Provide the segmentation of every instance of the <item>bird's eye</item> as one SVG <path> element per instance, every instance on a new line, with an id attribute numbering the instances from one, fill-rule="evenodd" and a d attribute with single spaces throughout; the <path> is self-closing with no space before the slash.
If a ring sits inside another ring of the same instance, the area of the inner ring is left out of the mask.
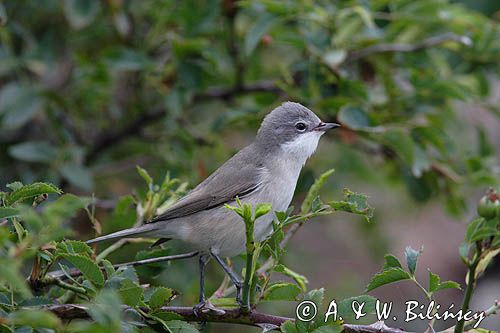
<path id="1" fill-rule="evenodd" d="M 305 123 L 301 122 L 299 122 L 295 124 L 296 129 L 301 132 L 305 131 L 307 127 Z"/>

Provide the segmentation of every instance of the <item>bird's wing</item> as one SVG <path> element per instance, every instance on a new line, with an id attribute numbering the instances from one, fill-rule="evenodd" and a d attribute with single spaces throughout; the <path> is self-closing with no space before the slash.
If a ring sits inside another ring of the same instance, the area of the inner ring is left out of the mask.
<path id="1" fill-rule="evenodd" d="M 153 223 L 177 218 L 189 215 L 205 210 L 213 208 L 233 200 L 237 197 L 241 198 L 251 193 L 259 188 L 263 168 L 258 166 L 254 161 L 247 163 L 234 163 L 234 157 L 223 165 L 204 181 L 194 189 L 170 207 L 167 211 L 148 222 Z"/>

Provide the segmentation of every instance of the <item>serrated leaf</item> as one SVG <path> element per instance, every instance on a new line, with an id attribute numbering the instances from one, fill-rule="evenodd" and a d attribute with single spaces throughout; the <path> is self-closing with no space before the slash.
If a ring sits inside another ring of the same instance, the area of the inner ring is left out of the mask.
<path id="1" fill-rule="evenodd" d="M 165 305 L 170 298 L 171 298 L 173 294 L 172 289 L 164 287 L 157 287 L 153 292 L 149 300 L 149 306 L 153 309 L 157 309 Z"/>
<path id="2" fill-rule="evenodd" d="M 255 206 L 255 219 L 256 219 L 270 212 L 272 208 L 272 205 L 269 203 L 260 203 Z"/>
<path id="3" fill-rule="evenodd" d="M 441 283 L 440 283 L 436 289 L 435 291 L 437 291 L 445 289 L 461 289 L 460 284 L 454 281 L 445 281 Z"/>
<path id="4" fill-rule="evenodd" d="M 318 197 L 320 189 L 322 188 L 329 177 L 333 174 L 335 170 L 334 169 L 330 169 L 325 172 L 318 177 L 310 188 L 301 206 L 301 214 L 303 214 L 307 213 L 311 211 L 312 205 L 315 199 Z"/>
<path id="5" fill-rule="evenodd" d="M 380 272 L 373 276 L 370 282 L 366 288 L 366 291 L 370 291 L 384 285 L 392 283 L 398 281 L 412 278 L 410 274 L 400 268 L 390 268 Z"/>
<path id="6" fill-rule="evenodd" d="M 56 248 L 58 252 L 58 255 L 69 254 L 78 254 L 83 255 L 87 257 L 90 257 L 93 253 L 93 252 L 92 248 L 85 243 L 81 241 L 73 240 L 66 240 L 62 242 L 61 242 L 56 245 Z"/>
<path id="7" fill-rule="evenodd" d="M 367 201 L 368 197 L 366 195 L 350 191 L 349 189 L 345 188 L 343 191 L 344 196 L 344 200 L 338 201 L 332 201 L 328 203 L 332 209 L 356 214 L 364 216 L 368 223 L 373 216 L 374 209 L 369 205 Z"/>
<path id="8" fill-rule="evenodd" d="M 418 251 L 409 246 L 405 248 L 405 255 L 409 272 L 413 275 L 415 274 L 418 258 L 422 251 L 422 249 L 418 250 Z"/>
<path id="9" fill-rule="evenodd" d="M 171 333 L 198 333 L 199 331 L 191 324 L 184 321 L 178 320 L 170 320 L 172 321 L 167 321 L 166 324 Z"/>
<path id="10" fill-rule="evenodd" d="M 5 202 L 6 205 L 9 206 L 22 201 L 29 199 L 31 199 L 43 194 L 49 194 L 53 193 L 60 194 L 63 192 L 59 188 L 49 183 L 37 182 L 39 183 L 34 183 L 29 185 L 25 185 L 20 188 L 13 191 L 6 197 Z"/>
<path id="11" fill-rule="evenodd" d="M 398 259 L 394 256 L 390 254 L 386 254 L 384 257 L 385 261 L 383 268 L 384 270 L 386 269 L 395 267 L 396 268 L 402 268 L 402 266 Z"/>
<path id="12" fill-rule="evenodd" d="M 63 254 L 62 257 L 69 262 L 74 266 L 81 271 L 85 278 L 92 282 L 96 286 L 101 288 L 104 284 L 104 277 L 100 269 L 97 264 L 90 259 L 86 257 L 81 255 Z"/>
<path id="13" fill-rule="evenodd" d="M 295 284 L 289 283 L 282 283 L 278 282 L 271 285 L 265 290 L 264 295 L 264 300 L 274 300 L 291 301 L 295 301 L 302 290 Z"/>
<path id="14" fill-rule="evenodd" d="M 143 299 L 144 295 L 144 291 L 140 286 L 128 279 L 122 281 L 119 291 L 120 298 L 121 298 L 124 304 L 134 307 L 138 305 Z"/>
<path id="15" fill-rule="evenodd" d="M 364 303 L 362 310 L 363 310 L 363 313 L 370 314 L 375 313 L 375 308 L 376 300 L 373 296 L 365 295 L 361 295 L 359 296 L 351 297 L 338 302 L 338 314 L 344 322 L 349 323 L 355 323 L 355 314 L 352 308 L 353 303 L 356 302 L 360 305 Z"/>
<path id="16" fill-rule="evenodd" d="M 432 273 L 429 269 L 429 285 L 428 289 L 431 293 L 435 292 L 440 283 L 440 279 L 439 275 Z"/>

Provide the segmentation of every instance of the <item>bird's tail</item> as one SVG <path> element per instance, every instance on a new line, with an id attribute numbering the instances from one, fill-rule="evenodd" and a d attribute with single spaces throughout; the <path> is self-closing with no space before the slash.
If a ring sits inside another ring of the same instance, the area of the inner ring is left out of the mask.
<path id="1" fill-rule="evenodd" d="M 86 241 L 87 244 L 92 244 L 108 240 L 116 239 L 133 236 L 135 237 L 146 236 L 150 233 L 155 230 L 155 226 L 152 224 L 146 224 L 141 226 L 127 229 L 119 231 L 106 235 L 102 236 Z"/>

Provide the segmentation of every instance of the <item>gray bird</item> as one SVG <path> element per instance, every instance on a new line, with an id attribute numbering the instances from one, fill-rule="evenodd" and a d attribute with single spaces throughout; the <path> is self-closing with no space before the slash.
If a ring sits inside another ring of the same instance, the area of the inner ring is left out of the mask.
<path id="1" fill-rule="evenodd" d="M 255 141 L 237 153 L 185 196 L 172 205 L 167 211 L 141 226 L 120 231 L 87 241 L 88 244 L 124 237 L 147 237 L 163 239 L 177 239 L 190 244 L 199 251 L 200 281 L 200 303 L 194 307 L 196 311 L 211 307 L 204 295 L 204 269 L 210 257 L 214 258 L 226 272 L 237 289 L 237 299 L 240 304 L 242 281 L 226 264 L 222 257 L 232 257 L 245 251 L 245 227 L 240 217 L 223 206 L 227 204 L 234 205 L 236 196 L 244 203 L 249 203 L 253 206 L 259 203 L 271 203 L 273 211 L 285 211 L 291 202 L 300 172 L 306 161 L 316 150 L 320 137 L 328 130 L 341 126 L 335 123 L 324 123 L 312 111 L 298 103 L 287 102 L 276 108 L 265 117 L 257 134 Z M 262 242 L 271 232 L 274 213 L 270 212 L 257 220 L 255 224 L 255 239 Z"/>

